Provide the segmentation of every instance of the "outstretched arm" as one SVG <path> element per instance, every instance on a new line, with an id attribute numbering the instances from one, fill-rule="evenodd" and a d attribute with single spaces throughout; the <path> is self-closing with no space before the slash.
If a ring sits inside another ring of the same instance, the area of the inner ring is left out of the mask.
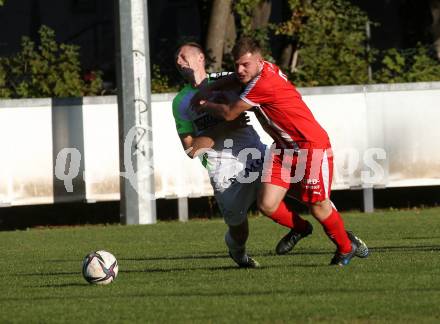
<path id="1" fill-rule="evenodd" d="M 219 79 L 216 81 L 208 84 L 199 90 L 193 97 L 190 102 L 192 106 L 197 106 L 201 100 L 205 100 L 211 96 L 212 92 L 222 90 L 235 90 L 240 89 L 241 85 L 237 78 L 235 72 Z"/>
<path id="2" fill-rule="evenodd" d="M 217 103 L 209 101 L 203 100 L 198 101 L 199 107 L 195 108 L 197 111 L 201 111 L 206 112 L 217 118 L 226 120 L 227 121 L 231 121 L 235 119 L 240 116 L 244 112 L 252 108 L 253 106 L 240 99 L 235 101 L 228 104 L 226 103 Z"/>

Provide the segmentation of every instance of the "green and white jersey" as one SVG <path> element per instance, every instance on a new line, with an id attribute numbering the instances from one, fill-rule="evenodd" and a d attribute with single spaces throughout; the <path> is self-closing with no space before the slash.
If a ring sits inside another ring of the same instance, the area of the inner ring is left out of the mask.
<path id="1" fill-rule="evenodd" d="M 260 138 L 251 125 L 247 127 L 234 130 L 226 130 L 222 135 L 215 139 L 215 143 L 213 147 L 200 157 L 203 165 L 207 170 L 212 184 L 215 191 L 223 191 L 231 185 L 239 174 L 256 169 L 262 162 L 264 157 L 265 145 L 261 143 Z M 192 98 L 198 90 L 187 83 L 174 99 L 172 107 L 177 131 L 179 135 L 186 134 L 191 134 L 194 136 L 199 136 L 222 121 L 217 119 L 206 113 L 197 114 L 190 106 L 190 102 Z M 243 149 L 252 149 L 261 153 L 259 158 L 248 156 L 244 151 L 240 154 Z M 208 75 L 210 81 L 214 78 L 223 75 L 218 73 Z"/>

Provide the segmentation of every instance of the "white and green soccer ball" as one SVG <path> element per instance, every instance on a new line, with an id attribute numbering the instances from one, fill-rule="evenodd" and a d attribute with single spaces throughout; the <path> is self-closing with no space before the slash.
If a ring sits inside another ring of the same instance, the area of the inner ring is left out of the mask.
<path id="1" fill-rule="evenodd" d="M 106 285 L 112 282 L 116 277 L 118 273 L 118 264 L 116 259 L 114 255 L 109 252 L 103 250 L 99 250 L 88 254 L 83 261 L 82 273 L 85 280 L 91 284 Z"/>

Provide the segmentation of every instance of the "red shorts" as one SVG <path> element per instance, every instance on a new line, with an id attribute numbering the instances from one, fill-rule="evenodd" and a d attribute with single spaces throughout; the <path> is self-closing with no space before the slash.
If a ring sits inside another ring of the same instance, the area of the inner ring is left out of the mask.
<path id="1" fill-rule="evenodd" d="M 265 162 L 262 178 L 262 182 L 266 182 L 289 189 L 288 194 L 304 203 L 309 204 L 324 200 L 330 197 L 333 169 L 333 155 L 331 147 L 326 148 L 303 148 L 297 153 L 293 153 L 293 150 L 285 150 L 280 154 L 277 152 L 273 153 L 271 161 Z"/>

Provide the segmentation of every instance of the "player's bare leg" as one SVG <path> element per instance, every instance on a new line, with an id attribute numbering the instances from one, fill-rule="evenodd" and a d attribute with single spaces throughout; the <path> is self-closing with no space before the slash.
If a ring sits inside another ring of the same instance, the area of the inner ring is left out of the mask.
<path id="1" fill-rule="evenodd" d="M 274 213 L 275 213 L 284 197 L 285 197 L 288 190 L 289 189 L 269 183 L 262 183 L 262 185 L 257 199 L 257 203 L 258 207 L 263 214 L 269 217 Z"/>
<path id="2" fill-rule="evenodd" d="M 289 189 L 269 183 L 263 183 L 257 201 L 258 206 L 261 212 L 276 222 L 289 228 L 290 232 L 284 236 L 276 246 L 276 254 L 285 254 L 292 250 L 297 243 L 303 238 L 311 234 L 313 230 L 312 225 L 299 216 L 291 207 L 283 201 Z"/>

